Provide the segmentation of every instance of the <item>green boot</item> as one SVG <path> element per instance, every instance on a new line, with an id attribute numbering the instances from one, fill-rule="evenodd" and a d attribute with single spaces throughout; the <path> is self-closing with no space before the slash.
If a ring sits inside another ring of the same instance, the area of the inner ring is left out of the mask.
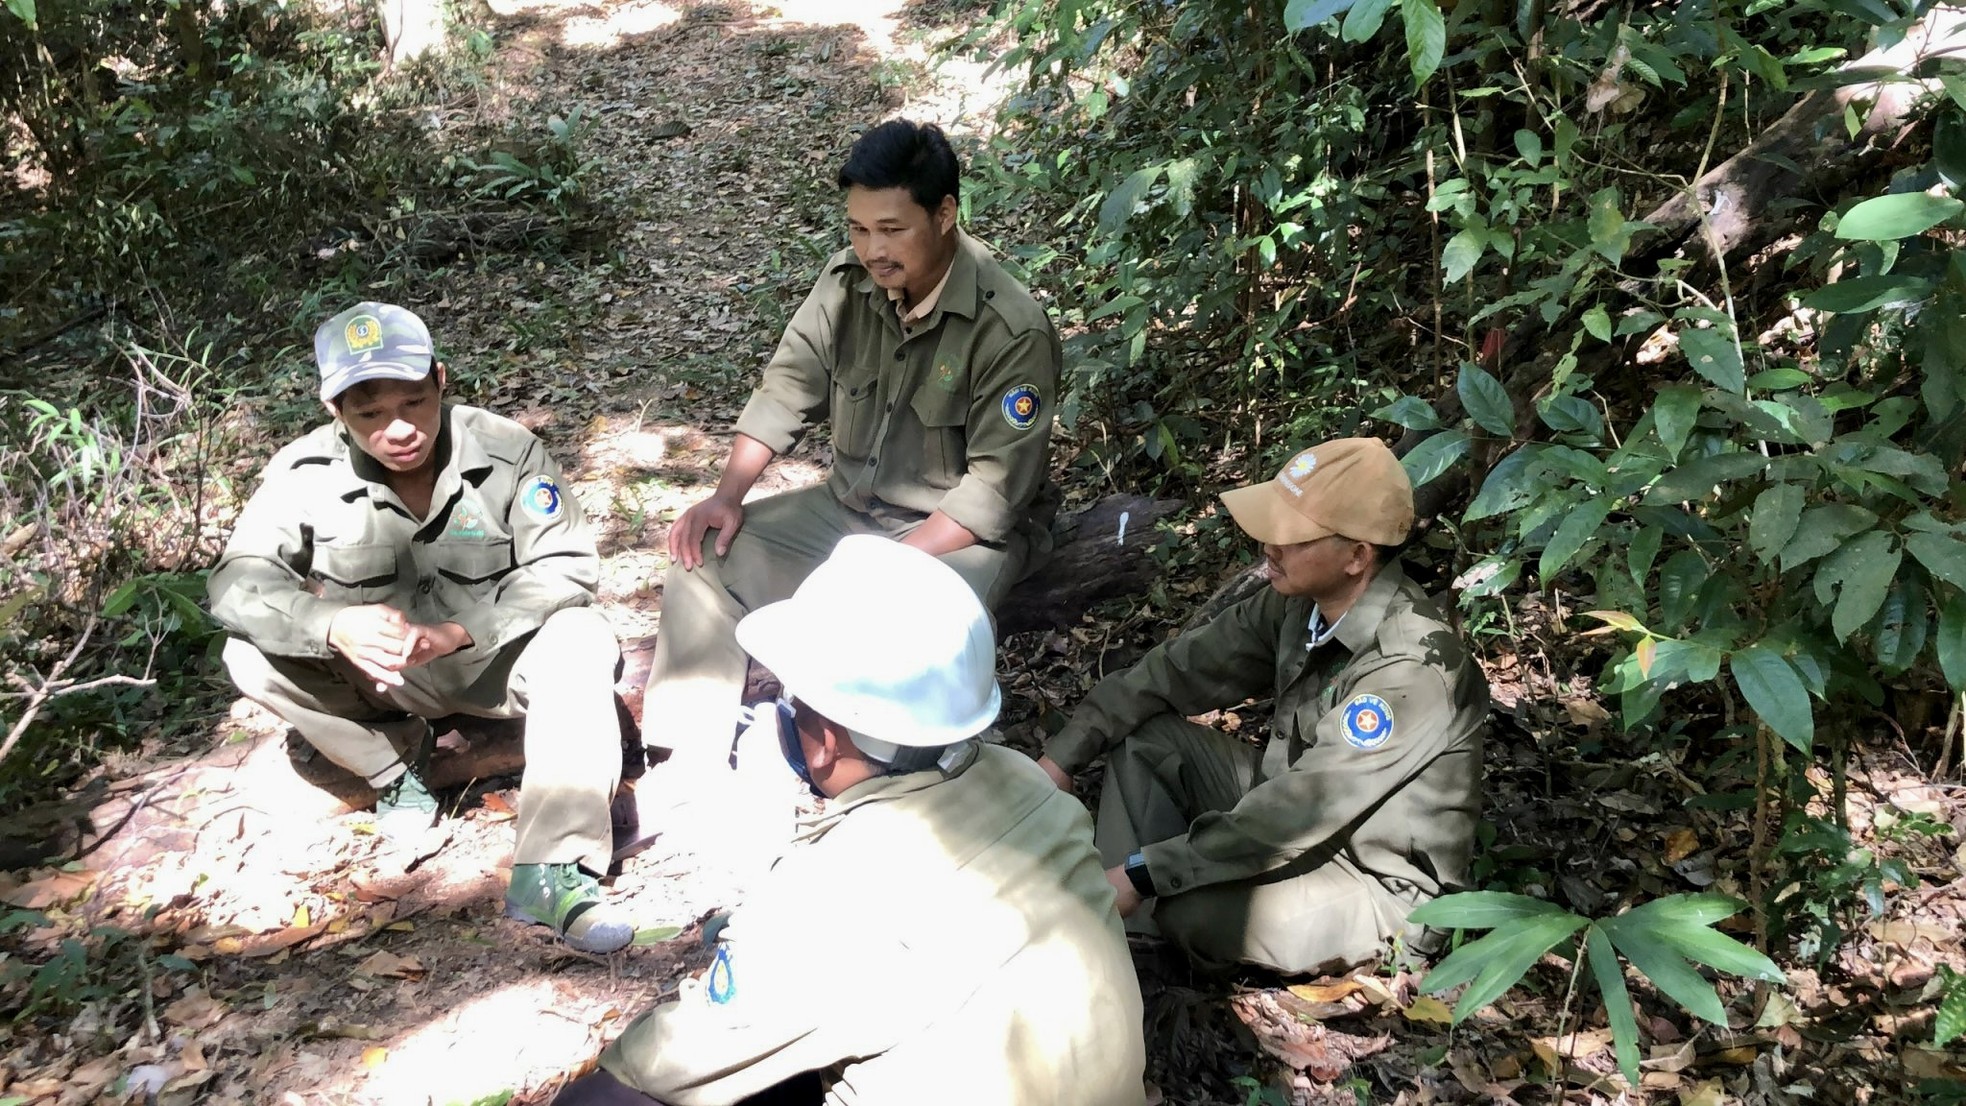
<path id="1" fill-rule="evenodd" d="M 384 837 L 403 837 L 417 834 L 435 824 L 440 806 L 413 768 L 406 767 L 401 774 L 378 790 L 375 804 L 377 832 Z"/>
<path id="2" fill-rule="evenodd" d="M 633 925 L 602 902 L 598 882 L 573 863 L 552 864 L 515 864 L 505 902 L 505 914 L 523 922 L 550 926 L 558 931 L 570 947 L 589 953 L 611 953 L 629 944 L 635 936 Z"/>

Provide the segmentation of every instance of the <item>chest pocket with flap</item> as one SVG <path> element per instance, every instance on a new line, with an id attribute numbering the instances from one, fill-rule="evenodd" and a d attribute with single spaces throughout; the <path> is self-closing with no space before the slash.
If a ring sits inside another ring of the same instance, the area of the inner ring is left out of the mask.
<path id="1" fill-rule="evenodd" d="M 342 546 L 316 546 L 312 556 L 311 575 L 321 585 L 323 597 L 343 599 L 359 603 L 379 601 L 390 594 L 398 576 L 397 551 L 393 545 L 375 544 L 354 544 Z"/>

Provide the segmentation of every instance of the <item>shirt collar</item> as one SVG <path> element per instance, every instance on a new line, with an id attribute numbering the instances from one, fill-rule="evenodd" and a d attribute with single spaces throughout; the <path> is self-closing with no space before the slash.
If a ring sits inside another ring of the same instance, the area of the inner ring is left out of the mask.
<path id="1" fill-rule="evenodd" d="M 945 758 L 946 767 L 936 767 L 900 775 L 882 775 L 865 780 L 826 802 L 823 812 L 799 820 L 795 840 L 810 841 L 820 838 L 851 811 L 864 805 L 897 799 L 931 787 L 961 775 L 975 764 L 980 753 L 979 742 L 971 741 Z"/>
<path id="2" fill-rule="evenodd" d="M 925 320 L 934 310 L 956 267 L 953 256 L 951 262 L 938 284 L 922 300 L 911 309 L 904 310 L 901 303 L 905 296 L 905 289 L 887 289 L 888 299 L 894 303 L 901 322 L 905 325 Z"/>
<path id="3" fill-rule="evenodd" d="M 1352 652 L 1357 653 L 1375 640 L 1379 626 L 1386 615 L 1396 594 L 1408 579 L 1397 561 L 1381 567 L 1357 601 L 1339 620 L 1334 629 L 1337 640 Z"/>

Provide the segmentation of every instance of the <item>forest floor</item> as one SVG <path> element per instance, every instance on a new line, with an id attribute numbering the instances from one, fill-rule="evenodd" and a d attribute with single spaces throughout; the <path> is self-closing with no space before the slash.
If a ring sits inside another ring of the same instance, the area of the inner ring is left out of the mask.
<path id="1" fill-rule="evenodd" d="M 65 866 L 0 875 L 0 899 L 48 920 L 21 940 L 47 957 L 43 979 L 11 991 L 30 1006 L 0 1032 L 0 1103 L 498 1104 L 547 1102 L 635 1014 L 702 966 L 699 923 L 739 900 L 753 859 L 686 803 L 650 850 L 625 862 L 612 888 L 651 932 L 615 957 L 584 956 L 498 914 L 510 862 L 514 780 L 489 780 L 458 792 L 442 830 L 413 848 L 385 846 L 369 819 L 296 773 L 278 722 L 243 701 L 209 728 L 209 748 L 116 760 L 89 783 L 94 800 L 168 795 L 177 805 Z M 931 46 L 953 16 L 917 3 L 494 0 L 497 73 L 474 111 L 579 112 L 591 119 L 589 188 L 606 221 L 603 249 L 553 262 L 493 263 L 444 273 L 415 301 L 449 352 L 461 397 L 520 417 L 549 441 L 603 535 L 603 606 L 624 640 L 649 635 L 658 620 L 667 521 L 707 491 L 752 378 L 818 262 L 839 240 L 834 164 L 856 129 L 897 110 L 976 136 L 1004 85 L 978 62 L 933 66 Z M 1568 994 L 1568 963 L 1551 957 L 1493 1007 L 1456 1027 L 1410 973 L 1362 971 L 1336 980 L 1202 979 L 1147 946 L 1136 950 L 1148 1001 L 1149 1074 L 1166 1103 L 1547 1102 L 1912 1102 L 1922 1081 L 1959 1078 L 1960 1054 L 1931 1049 L 1930 991 L 1938 964 L 1966 969 L 1966 790 L 1938 776 L 1930 737 L 1877 715 L 1856 741 L 1845 866 L 1793 890 L 1850 930 L 1776 989 L 1724 987 L 1731 1027 L 1699 1024 L 1640 985 L 1647 1063 L 1640 1089 L 1619 1082 L 1601 1008 Z M 1496 694 L 1482 878 L 1598 915 L 1655 895 L 1708 888 L 1746 895 L 1747 813 L 1679 770 L 1690 759 L 1741 756 L 1737 741 L 1689 741 L 1672 752 L 1627 756 L 1589 687 L 1600 656 L 1546 628 L 1562 619 L 1531 604 L 1500 625 L 1473 625 Z M 1185 613 L 1140 602 L 1007 642 L 1005 742 L 1023 749 L 1103 671 L 1129 660 Z M 822 441 L 775 465 L 764 491 L 816 481 L 828 459 Z M 1168 582 L 1178 605 L 1213 591 L 1215 578 Z M 240 458 L 228 478 L 250 488 L 258 458 Z M 1258 725 L 1261 708 L 1223 715 L 1224 725 Z M 1686 720 L 1688 735 L 1721 729 L 1718 716 Z M 642 786 L 665 788 L 659 764 Z"/>

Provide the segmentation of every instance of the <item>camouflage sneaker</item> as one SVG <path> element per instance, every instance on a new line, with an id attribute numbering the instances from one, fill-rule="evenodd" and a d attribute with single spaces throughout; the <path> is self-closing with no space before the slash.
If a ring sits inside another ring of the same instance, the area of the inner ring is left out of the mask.
<path id="1" fill-rule="evenodd" d="M 439 805 L 413 768 L 406 768 L 401 774 L 378 790 L 375 807 L 377 830 L 383 836 L 403 836 L 418 833 L 436 824 Z"/>
<path id="2" fill-rule="evenodd" d="M 601 902 L 601 891 L 597 881 L 573 863 L 554 864 L 515 864 L 505 900 L 505 915 L 527 923 L 550 926 L 558 931 L 571 948 L 590 953 L 610 953 L 628 945 L 635 938 L 634 925 Z"/>

